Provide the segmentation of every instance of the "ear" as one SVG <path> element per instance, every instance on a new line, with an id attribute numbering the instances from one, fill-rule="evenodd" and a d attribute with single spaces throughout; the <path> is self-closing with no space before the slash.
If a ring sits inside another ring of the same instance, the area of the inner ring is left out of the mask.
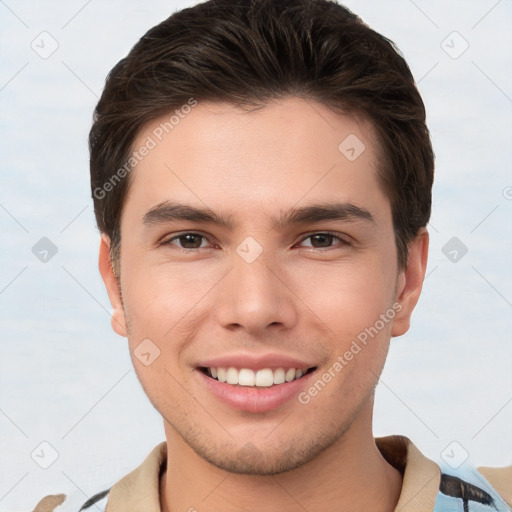
<path id="1" fill-rule="evenodd" d="M 99 269 L 111 303 L 112 309 L 111 324 L 114 331 L 121 336 L 127 337 L 126 322 L 121 293 L 118 280 L 115 275 L 113 269 L 110 252 L 110 238 L 106 235 L 102 233 L 101 237 L 99 253 Z"/>
<path id="2" fill-rule="evenodd" d="M 391 336 L 400 336 L 406 333 L 410 326 L 410 321 L 412 313 L 418 301 L 421 292 L 426 270 L 428 256 L 429 234 L 425 228 L 421 228 L 413 241 L 409 246 L 407 267 L 399 273 L 396 300 L 402 307 L 395 317 L 392 329 Z"/>

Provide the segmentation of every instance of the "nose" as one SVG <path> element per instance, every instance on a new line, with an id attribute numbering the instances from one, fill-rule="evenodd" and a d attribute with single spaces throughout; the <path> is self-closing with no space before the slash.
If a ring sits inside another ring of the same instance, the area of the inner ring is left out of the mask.
<path id="1" fill-rule="evenodd" d="M 231 269 L 218 287 L 216 300 L 217 304 L 216 308 L 218 321 L 222 327 L 230 329 L 243 329 L 248 333 L 256 337 L 265 333 L 270 328 L 278 330 L 293 328 L 298 319 L 297 300 L 285 272 L 279 268 L 279 264 L 264 252 L 250 263 L 237 253 L 233 254 Z"/>

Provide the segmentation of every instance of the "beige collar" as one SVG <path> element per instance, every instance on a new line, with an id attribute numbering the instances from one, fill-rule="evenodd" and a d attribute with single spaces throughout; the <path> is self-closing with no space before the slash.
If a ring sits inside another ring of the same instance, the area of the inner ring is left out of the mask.
<path id="1" fill-rule="evenodd" d="M 407 437 L 395 435 L 375 439 L 376 444 L 386 460 L 403 473 L 403 486 L 395 512 L 428 512 L 433 511 L 440 482 L 440 470 L 438 465 L 424 456 Z M 161 512 L 159 497 L 159 485 L 161 472 L 164 470 L 167 456 L 167 444 L 165 440 L 152 450 L 139 467 L 128 474 L 115 484 L 110 491 L 106 512 L 124 512 L 128 509 L 132 512 Z"/>

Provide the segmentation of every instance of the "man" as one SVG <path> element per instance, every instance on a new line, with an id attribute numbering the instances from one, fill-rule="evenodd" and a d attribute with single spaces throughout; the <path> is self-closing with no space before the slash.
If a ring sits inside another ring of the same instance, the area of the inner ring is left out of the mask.
<path id="1" fill-rule="evenodd" d="M 101 235 L 99 266 L 113 308 L 112 328 L 128 340 L 133 363 L 146 394 L 163 419 L 166 437 L 132 473 L 88 500 L 80 510 L 149 512 L 262 510 L 273 511 L 376 511 L 509 510 L 511 468 L 445 474 L 404 436 L 372 437 L 374 390 L 384 364 L 391 338 L 406 333 L 421 290 L 426 268 L 434 160 L 423 104 L 407 65 L 391 43 L 342 6 L 326 0 L 218 0 L 182 10 L 149 31 L 111 71 L 97 108 L 90 136 L 92 194 Z"/>

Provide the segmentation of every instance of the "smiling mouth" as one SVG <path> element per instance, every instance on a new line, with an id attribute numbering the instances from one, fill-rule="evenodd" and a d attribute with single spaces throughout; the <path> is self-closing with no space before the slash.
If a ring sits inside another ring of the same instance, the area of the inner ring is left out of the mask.
<path id="1" fill-rule="evenodd" d="M 291 382 L 315 371 L 317 367 L 303 368 L 263 368 L 255 371 L 247 368 L 223 367 L 200 367 L 199 369 L 207 376 L 222 383 L 238 387 L 246 387 L 267 388 Z"/>

